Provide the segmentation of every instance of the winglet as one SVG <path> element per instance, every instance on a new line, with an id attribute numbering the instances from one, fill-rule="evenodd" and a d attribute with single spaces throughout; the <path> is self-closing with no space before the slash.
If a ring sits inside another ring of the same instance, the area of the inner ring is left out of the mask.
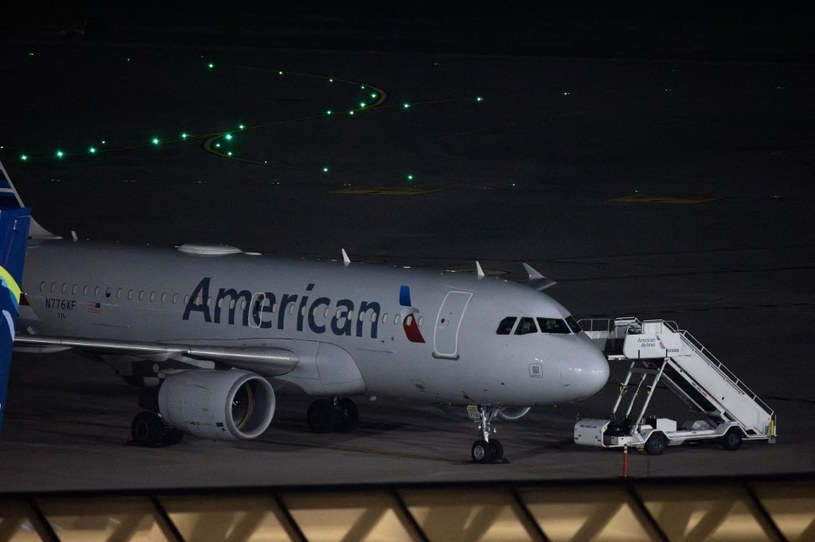
<path id="1" fill-rule="evenodd" d="M 476 260 L 477 275 L 479 280 L 484 278 L 485 276 L 484 272 L 479 262 L 477 261 Z"/>
<path id="2" fill-rule="evenodd" d="M 547 278 L 528 264 L 524 262 L 522 264 L 527 273 L 528 273 L 529 279 L 528 285 L 533 288 L 539 291 L 543 291 L 545 289 L 555 285 L 556 282 Z"/>
<path id="3" fill-rule="evenodd" d="M 350 265 L 351 261 L 346 252 L 344 248 L 341 249 L 343 259 L 343 263 L 346 268 Z"/>
<path id="4" fill-rule="evenodd" d="M 0 165 L 0 226 L 0 431 L 2 427 L 10 369 L 15 325 L 18 314 L 21 291 L 19 286 L 22 281 L 23 266 L 26 252 L 29 228 L 31 220 L 30 209 L 23 206 L 1 163 Z"/>

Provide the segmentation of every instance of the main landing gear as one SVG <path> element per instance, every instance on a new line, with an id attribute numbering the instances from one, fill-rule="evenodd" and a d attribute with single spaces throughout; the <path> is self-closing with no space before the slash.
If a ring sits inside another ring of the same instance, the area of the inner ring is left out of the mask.
<path id="1" fill-rule="evenodd" d="M 160 415 L 151 411 L 142 411 L 135 416 L 131 425 L 131 432 L 133 439 L 130 443 L 141 446 L 156 447 L 170 446 L 179 443 L 183 437 L 183 432 L 164 423 Z"/>
<path id="2" fill-rule="evenodd" d="M 502 460 L 504 451 L 501 442 L 495 438 L 490 438 L 490 434 L 496 433 L 491 427 L 491 420 L 497 416 L 498 409 L 479 405 L 477 408 L 477 418 L 479 426 L 480 439 L 475 442 L 472 447 L 472 461 L 476 463 L 488 463 Z"/>
<path id="3" fill-rule="evenodd" d="M 314 432 L 319 433 L 342 432 L 351 432 L 356 428 L 359 416 L 357 406 L 351 399 L 339 397 L 335 397 L 331 399 L 319 399 L 311 403 L 307 415 L 307 421 L 310 429 Z"/>

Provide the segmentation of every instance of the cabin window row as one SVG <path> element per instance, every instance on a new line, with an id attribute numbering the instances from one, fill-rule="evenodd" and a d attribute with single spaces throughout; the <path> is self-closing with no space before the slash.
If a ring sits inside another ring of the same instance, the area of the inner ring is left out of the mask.
<path id="1" fill-rule="evenodd" d="M 84 285 L 81 290 L 83 296 L 90 297 L 134 301 L 132 300 L 155 302 L 176 305 L 181 299 L 180 294 L 163 292 L 118 288 Z M 40 292 L 67 295 L 77 295 L 80 291 L 79 284 L 73 284 L 52 282 L 42 281 L 40 285 Z M 208 308 L 234 309 L 238 308 L 242 311 L 246 309 L 247 303 L 246 298 L 241 298 L 239 307 L 236 298 L 229 298 L 226 304 L 227 298 L 219 298 L 215 303 L 210 296 L 207 303 Z M 327 306 L 323 311 L 315 307 L 312 312 L 314 317 L 322 316 L 327 319 L 334 315 L 338 318 L 354 319 L 354 311 L 348 311 L 344 308 L 337 308 L 335 312 Z M 386 325 L 391 319 L 394 325 L 399 325 L 402 321 L 402 317 L 399 313 L 392 316 L 384 312 L 381 316 L 381 323 Z M 413 325 L 414 320 L 420 327 L 424 325 L 424 317 L 416 318 L 410 313 L 404 319 L 407 325 Z M 370 317 L 371 322 L 375 322 L 379 315 L 375 312 L 367 311 L 358 315 L 361 322 Z M 275 303 L 262 308 L 264 312 L 277 313 L 279 306 Z M 288 304 L 288 313 L 293 316 L 297 310 L 295 304 Z M 190 301 L 190 295 L 184 295 L 182 304 L 187 305 Z M 196 298 L 195 303 L 201 306 L 202 300 L 200 295 Z M 255 301 L 257 307 L 265 298 L 258 297 Z M 303 306 L 299 311 L 302 316 L 306 316 L 306 310 Z"/>
<path id="2" fill-rule="evenodd" d="M 508 335 L 513 334 L 513 329 L 515 335 L 523 335 L 532 333 L 567 334 L 578 333 L 582 331 L 576 320 L 571 315 L 564 319 L 539 317 L 535 318 L 531 317 L 526 317 L 508 316 L 501 320 L 498 326 L 496 333 L 500 335 Z"/>

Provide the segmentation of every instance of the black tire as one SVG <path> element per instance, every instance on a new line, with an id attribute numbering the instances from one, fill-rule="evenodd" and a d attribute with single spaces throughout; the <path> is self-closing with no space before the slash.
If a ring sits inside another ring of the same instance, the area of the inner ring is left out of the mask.
<path id="1" fill-rule="evenodd" d="M 307 422 L 309 427 L 313 432 L 320 433 L 329 433 L 334 431 L 337 425 L 338 415 L 338 411 L 330 400 L 324 399 L 320 399 L 311 403 L 308 410 L 307 417 Z"/>
<path id="2" fill-rule="evenodd" d="M 134 443 L 145 446 L 153 446 L 161 443 L 165 433 L 165 426 L 158 413 L 144 411 L 137 414 L 134 418 L 131 424 L 131 433 Z"/>
<path id="3" fill-rule="evenodd" d="M 735 428 L 730 428 L 722 439 L 722 445 L 725 450 L 735 451 L 739 449 L 742 443 L 742 433 L 739 429 Z"/>
<path id="4" fill-rule="evenodd" d="M 338 399 L 337 406 L 336 405 L 338 415 L 335 430 L 338 432 L 350 432 L 357 428 L 359 416 L 358 409 L 353 400 L 345 398 Z"/>
<path id="5" fill-rule="evenodd" d="M 504 449 L 502 443 L 497 439 L 493 439 L 489 441 L 493 447 L 495 451 L 494 458 L 495 462 L 503 459 Z"/>
<path id="6" fill-rule="evenodd" d="M 495 445 L 482 439 L 475 442 L 472 447 L 472 461 L 475 463 L 488 463 L 494 460 L 496 451 Z"/>
<path id="7" fill-rule="evenodd" d="M 667 445 L 667 440 L 665 436 L 661 434 L 655 434 L 648 439 L 645 444 L 645 450 L 648 455 L 656 456 L 661 455 L 664 451 Z"/>

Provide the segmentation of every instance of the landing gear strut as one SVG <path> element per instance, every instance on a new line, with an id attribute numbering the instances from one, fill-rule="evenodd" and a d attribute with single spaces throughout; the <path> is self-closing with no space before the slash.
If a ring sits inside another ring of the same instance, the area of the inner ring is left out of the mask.
<path id="1" fill-rule="evenodd" d="M 331 399 L 319 399 L 311 403 L 308 410 L 307 417 L 307 421 L 310 429 L 314 432 L 320 433 L 339 432 L 350 432 L 354 430 L 358 423 L 358 410 L 356 405 L 352 400 L 347 398 L 336 397 Z"/>
<path id="2" fill-rule="evenodd" d="M 491 420 L 496 417 L 498 410 L 493 407 L 487 407 L 478 405 L 478 419 L 480 438 L 472 445 L 472 461 L 476 463 L 486 463 L 503 460 L 503 447 L 500 441 L 495 438 L 490 438 L 490 435 L 495 433 L 495 430 L 491 428 Z"/>

